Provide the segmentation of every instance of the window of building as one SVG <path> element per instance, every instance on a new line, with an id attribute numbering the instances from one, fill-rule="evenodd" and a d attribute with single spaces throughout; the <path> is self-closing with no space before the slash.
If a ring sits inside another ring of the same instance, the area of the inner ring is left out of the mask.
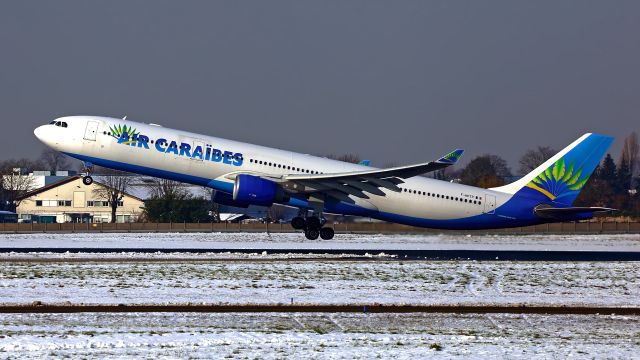
<path id="1" fill-rule="evenodd" d="M 36 202 L 36 206 L 50 207 L 54 207 L 58 206 L 58 201 L 56 200 L 37 200 Z M 40 203 L 40 205 L 37 204 Z"/>

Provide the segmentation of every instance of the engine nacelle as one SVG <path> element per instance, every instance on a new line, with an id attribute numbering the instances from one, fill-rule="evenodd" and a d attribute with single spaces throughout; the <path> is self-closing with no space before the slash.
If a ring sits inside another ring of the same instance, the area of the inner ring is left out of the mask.
<path id="1" fill-rule="evenodd" d="M 233 200 L 242 203 L 246 203 L 254 205 L 270 207 L 275 202 L 281 202 L 286 201 L 286 198 L 281 190 L 275 182 L 263 179 L 259 177 L 245 174 L 240 174 L 235 179 L 233 195 Z"/>
<path id="2" fill-rule="evenodd" d="M 219 191 L 214 191 L 212 198 L 212 201 L 218 204 L 234 207 L 242 208 L 246 208 L 250 205 L 248 203 L 238 202 L 233 200 L 233 198 L 232 194 L 227 193 Z"/>

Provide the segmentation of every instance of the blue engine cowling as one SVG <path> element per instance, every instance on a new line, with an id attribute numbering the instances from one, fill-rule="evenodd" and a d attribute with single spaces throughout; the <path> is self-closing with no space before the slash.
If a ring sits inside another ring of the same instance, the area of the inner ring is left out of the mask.
<path id="1" fill-rule="evenodd" d="M 235 179 L 233 195 L 233 200 L 242 203 L 247 203 L 252 205 L 265 206 L 270 206 L 276 201 L 280 202 L 285 200 L 285 197 L 275 182 L 250 175 L 244 174 L 240 174 Z"/>
<path id="2" fill-rule="evenodd" d="M 227 193 L 219 191 L 214 191 L 212 198 L 212 201 L 219 204 L 227 206 L 242 208 L 246 208 L 251 204 L 240 202 L 234 201 L 233 198 L 232 194 Z"/>

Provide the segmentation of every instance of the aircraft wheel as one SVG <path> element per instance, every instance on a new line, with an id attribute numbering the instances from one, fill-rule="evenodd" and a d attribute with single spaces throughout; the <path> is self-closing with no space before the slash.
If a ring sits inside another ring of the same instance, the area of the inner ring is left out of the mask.
<path id="1" fill-rule="evenodd" d="M 310 240 L 317 240 L 319 236 L 320 232 L 318 230 L 312 229 L 310 229 L 305 231 L 305 237 Z"/>
<path id="2" fill-rule="evenodd" d="M 312 216 L 314 217 L 308 217 L 306 220 L 306 221 L 305 225 L 307 229 L 311 229 L 315 230 L 320 229 L 321 225 L 320 223 L 320 219 L 318 217 Z"/>
<path id="3" fill-rule="evenodd" d="M 299 230 L 304 228 L 305 226 L 305 222 L 304 218 L 297 216 L 299 217 L 294 217 L 291 221 L 291 225 L 294 229 Z"/>
<path id="4" fill-rule="evenodd" d="M 87 186 L 92 184 L 93 182 L 93 180 L 91 176 L 84 176 L 82 180 L 84 185 L 88 185 Z"/>
<path id="5" fill-rule="evenodd" d="M 335 234 L 333 229 L 329 227 L 324 227 L 320 229 L 320 237 L 324 240 L 330 240 L 334 237 L 334 233 Z"/>

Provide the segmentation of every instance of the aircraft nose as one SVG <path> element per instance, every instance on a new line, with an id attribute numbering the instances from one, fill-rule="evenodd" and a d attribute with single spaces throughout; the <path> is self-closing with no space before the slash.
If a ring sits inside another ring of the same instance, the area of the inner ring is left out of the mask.
<path id="1" fill-rule="evenodd" d="M 40 126 L 35 129 L 34 130 L 34 134 L 40 141 L 44 142 L 45 129 L 45 125 L 41 126 Z"/>

